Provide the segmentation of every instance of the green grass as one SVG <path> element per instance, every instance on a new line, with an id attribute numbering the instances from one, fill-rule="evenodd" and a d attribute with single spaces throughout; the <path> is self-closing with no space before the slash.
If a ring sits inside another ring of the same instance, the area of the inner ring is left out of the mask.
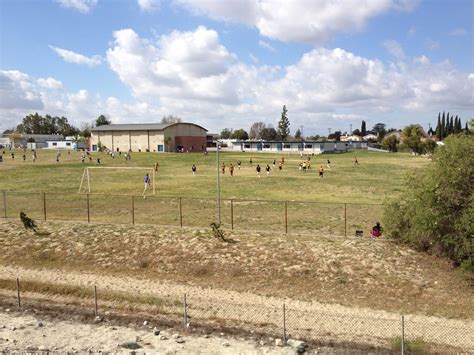
<path id="1" fill-rule="evenodd" d="M 89 220 L 95 223 L 129 223 L 205 227 L 216 220 L 216 154 L 178 154 L 134 153 L 131 162 L 126 162 L 122 155 L 114 159 L 103 153 L 93 153 L 93 163 L 81 164 L 79 152 L 62 152 L 61 163 L 56 163 L 56 151 L 39 150 L 37 163 L 21 160 L 23 152 L 17 150 L 14 162 L 7 155 L 0 171 L 0 190 L 6 190 L 4 203 L 0 203 L 0 216 L 17 217 L 20 211 L 25 211 L 31 218 L 44 219 L 45 204 L 47 219 L 85 221 Z M 264 166 L 282 158 L 281 154 L 226 152 L 221 154 L 221 162 L 236 164 L 237 160 L 242 160 L 242 168 L 231 177 L 228 172 L 220 175 L 221 197 L 221 221 L 224 228 L 286 232 L 315 232 L 353 235 L 357 229 L 365 230 L 382 217 L 380 205 L 387 196 L 394 196 L 401 190 L 403 177 L 408 171 L 426 166 L 428 159 L 404 154 L 392 154 L 363 151 L 311 157 L 312 169 L 307 172 L 299 171 L 298 166 L 303 160 L 298 154 L 284 155 L 285 162 L 283 171 L 273 170 L 268 178 L 263 171 L 259 179 L 254 171 L 257 164 Z M 158 160 L 159 166 L 156 178 L 157 196 L 141 199 L 145 170 L 127 170 L 91 169 L 92 193 L 88 203 L 86 194 L 77 194 L 84 167 L 95 166 L 95 157 L 100 157 L 104 167 L 153 167 Z M 323 165 L 326 170 L 323 180 L 317 177 L 318 165 Z M 197 176 L 191 176 L 191 164 L 198 166 Z M 353 162 L 356 154 L 361 165 L 354 167 Z M 331 169 L 326 169 L 326 159 L 331 159 Z M 94 193 L 111 195 L 115 196 L 94 195 Z M 250 167 L 250 157 L 254 161 Z"/>
<path id="2" fill-rule="evenodd" d="M 260 153 L 256 154 L 235 152 L 223 152 L 220 159 L 228 165 L 240 159 L 243 167 L 239 172 L 236 168 L 234 177 L 230 177 L 227 171 L 221 178 L 221 198 L 228 199 L 286 200 L 350 203 L 381 203 L 385 197 L 397 194 L 402 188 L 401 181 L 406 172 L 426 165 L 429 161 L 423 157 L 416 157 L 406 154 L 392 154 L 363 151 L 357 151 L 343 154 L 330 154 L 311 157 L 312 163 L 312 171 L 305 173 L 298 170 L 298 164 L 303 160 L 297 155 L 285 155 L 284 171 L 280 174 L 277 169 L 272 170 L 270 177 L 266 177 L 263 168 L 261 178 L 256 178 L 255 167 L 257 163 L 263 166 L 275 159 L 279 160 L 283 154 Z M 212 198 L 216 197 L 216 154 L 179 154 L 133 153 L 131 162 L 126 162 L 122 155 L 114 160 L 103 153 L 93 153 L 93 163 L 80 164 L 80 152 L 62 152 L 61 163 L 55 163 L 56 151 L 38 150 L 38 161 L 34 165 L 31 161 L 31 154 L 27 151 L 27 162 L 22 161 L 22 150 L 16 150 L 15 162 L 6 154 L 0 166 L 0 189 L 28 192 L 44 192 L 77 193 L 84 166 L 96 166 L 95 158 L 100 157 L 104 166 L 152 167 L 157 160 L 160 164 L 156 182 L 158 196 L 181 197 Z M 101 171 L 91 170 L 92 192 L 111 194 L 131 194 L 140 195 L 142 191 L 144 171 Z M 323 180 L 317 177 L 318 165 L 323 165 L 326 170 Z M 191 174 L 191 166 L 194 162 L 199 170 L 194 178 Z M 356 154 L 361 166 L 353 167 L 353 159 Z M 326 169 L 326 161 L 329 157 L 333 169 Z M 249 166 L 249 157 L 253 157 L 253 166 Z"/>

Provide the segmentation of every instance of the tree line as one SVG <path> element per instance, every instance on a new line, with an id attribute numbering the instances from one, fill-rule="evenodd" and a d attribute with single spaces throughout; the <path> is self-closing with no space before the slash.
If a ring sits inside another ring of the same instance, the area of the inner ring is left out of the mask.
<path id="1" fill-rule="evenodd" d="M 34 134 L 55 135 L 70 136 L 75 137 L 76 140 L 81 140 L 89 138 L 91 134 L 90 130 L 94 127 L 111 124 L 112 122 L 109 118 L 102 114 L 89 123 L 87 122 L 83 123 L 80 128 L 76 127 L 70 123 L 66 117 L 52 116 L 48 114 L 42 116 L 36 113 L 25 116 L 17 126 L 3 131 L 3 134 Z M 178 123 L 183 121 L 180 117 L 172 115 L 162 116 L 161 123 Z"/>

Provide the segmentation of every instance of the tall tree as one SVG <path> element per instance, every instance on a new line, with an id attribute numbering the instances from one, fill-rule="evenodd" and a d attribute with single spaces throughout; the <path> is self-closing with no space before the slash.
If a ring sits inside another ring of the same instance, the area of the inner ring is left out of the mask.
<path id="1" fill-rule="evenodd" d="M 249 138 L 249 136 L 247 132 L 243 129 L 239 129 L 234 131 L 233 132 L 231 136 L 232 139 L 244 140 L 248 140 Z"/>
<path id="2" fill-rule="evenodd" d="M 423 129 L 420 125 L 416 124 L 411 125 L 407 126 L 403 129 L 401 136 L 402 141 L 404 145 L 405 145 L 411 149 L 413 153 L 417 154 L 421 154 L 423 150 L 423 145 L 421 139 L 423 136 Z"/>
<path id="3" fill-rule="evenodd" d="M 440 140 L 442 139 L 443 129 L 442 125 L 441 124 L 441 115 L 439 112 L 438 117 L 438 119 L 436 128 L 435 133 L 438 139 Z"/>
<path id="4" fill-rule="evenodd" d="M 277 132 L 281 139 L 284 141 L 286 140 L 290 132 L 290 127 L 289 129 L 290 123 L 287 114 L 288 111 L 285 104 L 282 109 L 281 117 L 279 122 L 278 123 L 278 132 Z"/>
<path id="5" fill-rule="evenodd" d="M 295 139 L 300 139 L 301 137 L 301 131 L 302 130 L 298 129 L 297 130 L 295 133 Z"/>
<path id="6" fill-rule="evenodd" d="M 267 127 L 266 126 L 265 123 L 261 122 L 254 122 L 250 128 L 249 134 L 249 138 L 251 139 L 262 139 L 261 134 L 262 130 Z"/>
<path id="7" fill-rule="evenodd" d="M 267 141 L 273 141 L 278 140 L 279 136 L 279 135 L 276 129 L 270 125 L 261 130 L 261 139 Z"/>
<path id="8" fill-rule="evenodd" d="M 220 135 L 220 138 L 223 139 L 230 139 L 232 134 L 232 129 L 226 128 L 225 128 L 221 131 Z"/>
<path id="9" fill-rule="evenodd" d="M 377 140 L 380 142 L 381 142 L 387 132 L 386 129 L 386 125 L 383 123 L 378 123 L 373 127 L 372 131 L 373 130 L 377 136 Z"/>
<path id="10" fill-rule="evenodd" d="M 443 110 L 442 121 L 441 119 L 442 131 L 442 137 L 440 137 L 440 140 L 443 140 L 447 135 L 446 126 L 445 113 Z"/>
<path id="11" fill-rule="evenodd" d="M 17 133 L 32 134 L 61 134 L 66 136 L 71 135 L 75 135 L 77 132 L 77 128 L 69 124 L 67 117 L 53 117 L 47 114 L 44 118 L 37 113 L 25 116 L 20 124 L 16 128 Z"/>
<path id="12" fill-rule="evenodd" d="M 111 121 L 104 115 L 102 114 L 96 119 L 95 124 L 96 126 L 109 125 L 111 124 Z"/>
<path id="13" fill-rule="evenodd" d="M 366 127 L 366 123 L 365 120 L 362 120 L 361 129 L 361 135 L 363 136 L 367 135 Z"/>
<path id="14" fill-rule="evenodd" d="M 162 125 L 163 124 L 180 123 L 182 122 L 182 119 L 180 117 L 172 115 L 167 115 L 169 116 L 163 116 L 161 120 Z"/>

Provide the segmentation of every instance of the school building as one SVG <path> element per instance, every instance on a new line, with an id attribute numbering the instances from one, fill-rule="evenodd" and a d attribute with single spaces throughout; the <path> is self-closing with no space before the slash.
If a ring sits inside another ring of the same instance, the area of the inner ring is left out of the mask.
<path id="1" fill-rule="evenodd" d="M 193 123 L 189 123 L 179 122 L 181 123 L 159 124 L 155 123 L 143 124 L 112 124 L 95 127 L 91 129 L 91 137 L 89 143 L 91 151 L 97 151 L 100 145 L 114 151 L 129 151 L 172 152 L 176 151 L 193 152 L 200 152 L 205 151 L 207 140 L 207 129 Z"/>
<path id="2" fill-rule="evenodd" d="M 231 143 L 232 150 L 248 151 L 253 152 L 302 152 L 310 154 L 320 154 L 326 152 L 332 152 L 336 153 L 341 152 L 345 152 L 352 147 L 349 142 L 319 141 L 293 141 L 289 142 L 273 141 L 233 141 L 228 143 L 229 147 Z"/>

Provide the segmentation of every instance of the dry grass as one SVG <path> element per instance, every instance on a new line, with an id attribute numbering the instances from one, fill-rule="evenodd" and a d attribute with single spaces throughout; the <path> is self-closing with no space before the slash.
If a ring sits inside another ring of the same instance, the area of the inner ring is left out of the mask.
<path id="1" fill-rule="evenodd" d="M 474 319 L 473 287 L 444 260 L 413 251 L 386 241 L 372 241 L 364 239 L 315 236 L 287 237 L 275 234 L 231 232 L 227 235 L 237 243 L 224 243 L 216 240 L 209 229 L 197 230 L 140 226 L 88 225 L 83 224 L 50 222 L 41 224 L 42 228 L 51 232 L 50 236 L 38 237 L 21 229 L 19 223 L 4 220 L 0 224 L 0 264 L 23 266 L 36 269 L 42 267 L 75 271 L 79 270 L 141 279 L 166 280 L 189 285 L 233 290 L 310 301 L 315 301 L 407 313 L 435 315 L 447 317 Z"/>

